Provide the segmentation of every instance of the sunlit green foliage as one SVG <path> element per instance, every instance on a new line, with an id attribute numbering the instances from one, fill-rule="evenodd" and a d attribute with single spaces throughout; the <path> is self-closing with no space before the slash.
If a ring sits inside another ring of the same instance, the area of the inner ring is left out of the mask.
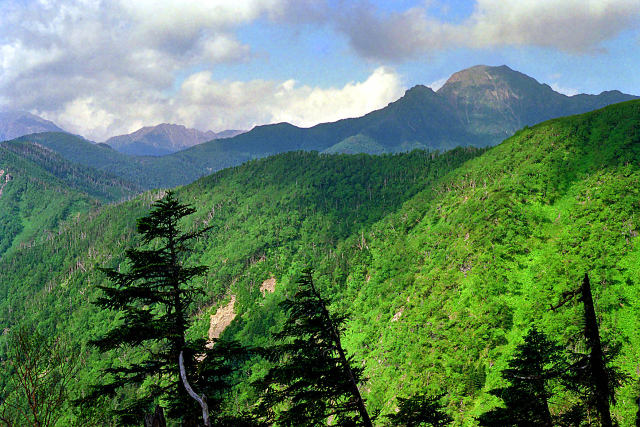
<path id="1" fill-rule="evenodd" d="M 203 287 L 205 294 L 197 300 L 201 307 L 194 315 L 195 325 L 188 334 L 190 339 L 206 337 L 209 316 L 233 294 L 237 297 L 235 311 L 240 315 L 225 333 L 240 339 L 246 344 L 262 345 L 268 342 L 268 330 L 279 325 L 283 316 L 277 305 L 288 285 L 288 278 L 298 272 L 298 266 L 319 261 L 326 255 L 339 264 L 347 260 L 335 253 L 336 245 L 350 235 L 357 234 L 466 161 L 481 154 L 482 150 L 460 149 L 442 155 L 420 152 L 390 156 L 326 156 L 315 153 L 287 153 L 220 172 L 176 191 L 176 195 L 182 202 L 194 204 L 198 212 L 185 219 L 185 231 L 212 225 L 212 231 L 195 241 L 193 255 L 184 262 L 209 266 L 209 274 L 195 284 Z M 105 266 L 116 268 L 123 263 L 125 250 L 140 242 L 135 230 L 135 219 L 146 214 L 154 201 L 163 196 L 165 192 L 148 192 L 124 204 L 103 207 L 64 223 L 55 235 L 36 246 L 19 250 L 0 261 L 0 322 L 10 327 L 28 318 L 47 332 L 68 334 L 85 348 L 89 340 L 101 335 L 119 322 L 119 318 L 95 308 L 91 303 L 97 296 L 95 286 L 106 283 L 106 277 L 95 268 Z M 82 397 L 101 370 L 112 365 L 118 357 L 128 357 L 135 361 L 142 357 L 131 351 L 101 354 L 89 348 L 89 355 L 79 376 L 72 398 Z M 239 385 L 233 396 L 235 410 L 243 409 L 252 398 L 251 391 Z M 263 297 L 258 286 L 269 277 L 277 277 L 276 294 Z M 125 400 L 114 400 L 108 403 L 114 409 L 123 408 Z M 90 418 L 97 415 L 92 413 L 82 413 Z M 129 398 L 135 397 L 135 391 L 131 389 Z"/>

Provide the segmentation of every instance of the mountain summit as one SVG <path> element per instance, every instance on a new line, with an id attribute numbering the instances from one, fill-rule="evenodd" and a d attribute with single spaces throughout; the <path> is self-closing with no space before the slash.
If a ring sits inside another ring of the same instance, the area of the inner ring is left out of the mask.
<path id="1" fill-rule="evenodd" d="M 25 135 L 43 132 L 63 132 L 63 130 L 52 122 L 27 112 L 13 111 L 0 112 L 0 141 L 10 140 Z"/>
<path id="2" fill-rule="evenodd" d="M 156 126 L 144 127 L 130 134 L 125 135 L 115 136 L 107 140 L 106 144 L 123 153 L 135 155 L 140 155 L 161 156 L 185 149 L 211 140 L 231 137 L 239 134 L 243 132 L 238 130 L 229 130 L 218 133 L 211 131 L 203 132 L 196 129 L 187 128 L 182 125 L 164 123 Z"/>
<path id="3" fill-rule="evenodd" d="M 185 184 L 221 169 L 238 165 L 248 160 L 289 151 L 317 151 L 325 153 L 366 153 L 377 154 L 403 152 L 419 149 L 446 151 L 459 146 L 483 147 L 498 144 L 517 130 L 549 119 L 591 111 L 608 105 L 637 98 L 617 91 L 604 92 L 598 95 L 584 95 L 567 96 L 554 91 L 551 87 L 506 66 L 476 66 L 453 74 L 446 84 L 436 92 L 426 86 L 418 85 L 406 91 L 404 96 L 382 108 L 358 118 L 351 118 L 304 128 L 285 123 L 256 126 L 252 130 L 230 138 L 220 139 L 220 134 L 201 132 L 181 126 L 166 124 L 142 129 L 132 134 L 112 138 L 106 142 L 123 153 L 162 156 L 151 159 L 134 157 L 90 143 L 84 139 L 58 133 L 34 135 L 26 139 L 50 148 L 69 160 L 111 173 L 118 171 L 122 176 L 143 188 L 168 187 Z"/>
<path id="4" fill-rule="evenodd" d="M 456 113 L 458 118 L 468 131 L 491 145 L 496 144 L 516 131 L 526 125 L 532 125 L 552 118 L 582 113 L 601 108 L 609 104 L 635 99 L 635 96 L 623 94 L 618 91 L 604 92 L 599 95 L 585 95 L 567 96 L 553 90 L 549 85 L 540 83 L 531 77 L 512 69 L 505 65 L 493 67 L 484 65 L 478 65 L 453 74 L 437 92 Z"/>

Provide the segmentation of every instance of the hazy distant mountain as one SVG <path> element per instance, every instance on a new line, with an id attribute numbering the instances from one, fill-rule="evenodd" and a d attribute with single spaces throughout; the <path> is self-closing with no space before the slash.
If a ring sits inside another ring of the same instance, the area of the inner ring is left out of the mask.
<path id="1" fill-rule="evenodd" d="M 10 112 L 0 112 L 0 141 L 9 140 L 25 135 L 42 132 L 61 132 L 65 131 L 52 122 L 27 112 L 8 111 Z"/>
<path id="2" fill-rule="evenodd" d="M 105 143 L 117 150 L 123 153 L 135 155 L 139 155 L 160 156 L 176 152 L 214 139 L 227 138 L 235 136 L 243 132 L 238 130 L 228 130 L 217 133 L 211 131 L 203 132 L 196 129 L 187 128 L 183 125 L 169 124 L 161 124 L 156 126 L 144 127 L 130 134 L 117 136 L 108 139 Z"/>

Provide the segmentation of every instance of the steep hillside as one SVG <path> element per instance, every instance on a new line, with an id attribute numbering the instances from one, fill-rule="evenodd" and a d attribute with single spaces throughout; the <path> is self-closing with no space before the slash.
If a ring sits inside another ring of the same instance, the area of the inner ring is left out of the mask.
<path id="1" fill-rule="evenodd" d="M 224 131 L 219 133 L 211 131 L 203 132 L 196 129 L 187 128 L 183 125 L 167 124 L 166 123 L 155 126 L 144 127 L 130 134 L 117 136 L 108 139 L 105 143 L 120 152 L 133 155 L 144 156 L 160 156 L 176 152 L 210 140 L 232 137 L 244 132 L 243 131 L 233 130 Z"/>
<path id="2" fill-rule="evenodd" d="M 283 318 L 276 304 L 287 294 L 289 281 L 305 264 L 315 267 L 318 286 L 334 301 L 331 309 L 351 315 L 343 342 L 366 371 L 365 395 L 371 411 L 393 412 L 399 398 L 421 391 L 446 393 L 447 410 L 461 424 L 474 425 L 473 418 L 498 403 L 486 392 L 501 384 L 499 373 L 528 328 L 534 325 L 565 346 L 581 331 L 581 306 L 575 303 L 550 311 L 563 292 L 575 288 L 586 270 L 590 273 L 603 337 L 622 347 L 614 363 L 632 378 L 620 390 L 614 414 L 623 426 L 633 423 L 640 343 L 637 326 L 640 322 L 640 248 L 637 223 L 640 210 L 640 101 L 631 101 L 583 115 L 554 120 L 527 128 L 480 156 L 478 151 L 463 148 L 440 155 L 417 152 L 393 156 L 325 156 L 309 153 L 290 153 L 247 163 L 200 180 L 176 191 L 182 201 L 194 203 L 199 210 L 186 226 L 214 225 L 212 232 L 198 242 L 193 260 L 212 268 L 202 282 L 206 291 L 194 316 L 193 336 L 207 336 L 208 316 L 234 296 L 236 317 L 223 336 L 262 345 Z M 55 236 L 0 259 L 0 319 L 5 325 L 34 321 L 43 330 L 71 335 L 81 347 L 114 320 L 90 304 L 104 278 L 94 267 L 120 265 L 124 249 L 135 243 L 134 222 L 161 193 L 153 192 L 121 205 L 105 207 L 65 223 Z M 94 371 L 116 360 L 86 349 L 76 392 L 82 391 Z M 251 401 L 251 394 L 240 385 L 233 405 L 237 408 Z"/>
<path id="3" fill-rule="evenodd" d="M 632 101 L 580 116 L 554 120 L 524 130 L 452 173 L 443 183 L 406 203 L 400 210 L 341 248 L 349 254 L 350 264 L 333 272 L 333 280 L 342 285 L 341 307 L 353 314 L 346 340 L 366 366 L 371 406 L 391 412 L 396 396 L 407 396 L 424 389 L 448 394 L 449 408 L 461 423 L 471 423 L 473 418 L 497 402 L 485 392 L 500 385 L 499 373 L 528 328 L 534 324 L 564 345 L 581 332 L 581 305 L 574 304 L 555 311 L 550 310 L 565 291 L 577 288 L 585 271 L 591 275 L 602 336 L 623 348 L 615 362 L 632 379 L 621 389 L 614 412 L 623 426 L 633 424 L 640 355 L 640 338 L 637 327 L 640 322 L 640 242 L 637 237 L 640 208 L 640 102 Z M 355 252 L 352 245 L 359 241 L 366 242 L 365 250 Z"/>
<path id="4" fill-rule="evenodd" d="M 300 266 L 324 256 L 335 256 L 336 244 L 367 227 L 394 210 L 408 199 L 469 159 L 481 154 L 483 150 L 459 149 L 440 155 L 419 152 L 392 156 L 327 156 L 310 153 L 290 153 L 251 162 L 239 167 L 225 170 L 177 190 L 179 199 L 194 204 L 199 210 L 186 226 L 214 225 L 214 229 L 196 245 L 197 256 L 191 261 L 204 263 L 211 268 L 203 283 L 206 293 L 200 300 L 199 319 L 193 333 L 206 337 L 208 317 L 230 292 L 236 295 L 236 311 L 247 316 L 237 324 L 250 329 L 243 335 L 267 337 L 264 332 L 280 318 L 273 298 L 261 308 L 255 304 L 263 298 L 258 286 L 271 277 L 277 277 L 276 290 L 284 288 L 290 275 L 295 274 Z M 103 207 L 65 222 L 59 230 L 47 239 L 9 254 L 0 261 L 0 322 L 9 326 L 27 322 L 38 324 L 41 330 L 70 336 L 80 349 L 86 349 L 86 342 L 109 326 L 110 315 L 98 311 L 91 303 L 97 296 L 96 284 L 104 283 L 105 277 L 95 267 L 121 263 L 126 248 L 136 243 L 135 222 L 162 193 L 152 191 L 123 204 Z M 95 370 L 112 362 L 111 358 L 93 351 L 82 350 L 84 365 L 77 377 L 76 397 L 95 377 Z"/>
<path id="5" fill-rule="evenodd" d="M 9 249 L 32 244 L 34 240 L 50 234 L 62 222 L 78 213 L 85 212 L 97 206 L 101 203 L 117 201 L 141 192 L 138 186 L 113 175 L 71 162 L 46 147 L 26 141 L 14 140 L 0 143 L 0 256 Z"/>
<path id="6" fill-rule="evenodd" d="M 81 212 L 85 212 L 97 206 L 99 202 L 76 186 L 56 176 L 38 164 L 8 149 L 2 144 L 0 148 L 0 258 L 8 251 L 32 245 L 37 238 L 51 237 L 60 223 Z M 65 175 L 75 171 L 63 162 L 52 159 L 49 165 Z"/>
<path id="7" fill-rule="evenodd" d="M 15 112 L 0 112 L 0 141 L 10 140 L 25 135 L 42 132 L 62 132 L 64 131 L 52 122 L 26 112 Z"/>
<path id="8" fill-rule="evenodd" d="M 85 193 L 104 202 L 119 201 L 125 197 L 141 192 L 141 188 L 134 184 L 116 176 L 99 170 L 76 163 L 70 162 L 54 151 L 41 145 L 23 140 L 13 140 L 0 143 L 0 148 L 7 150 L 33 163 L 59 179 L 72 189 Z M 10 169 L 12 165 L 7 161 L 4 166 Z"/>

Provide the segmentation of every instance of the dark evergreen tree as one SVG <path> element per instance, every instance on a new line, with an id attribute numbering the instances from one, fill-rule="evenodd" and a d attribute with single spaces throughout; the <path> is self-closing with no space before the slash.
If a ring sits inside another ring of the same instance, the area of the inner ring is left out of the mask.
<path id="1" fill-rule="evenodd" d="M 398 413 L 387 416 L 393 425 L 410 427 L 425 426 L 443 427 L 449 425 L 453 422 L 452 418 L 444 412 L 441 400 L 445 395 L 431 396 L 427 394 L 418 394 L 408 398 L 398 398 Z"/>
<path id="2" fill-rule="evenodd" d="M 514 356 L 509 362 L 508 368 L 502 371 L 503 378 L 509 381 L 509 386 L 492 390 L 490 393 L 502 399 L 505 407 L 498 407 L 482 415 L 479 420 L 481 425 L 488 426 L 552 426 L 554 421 L 549 410 L 548 401 L 551 395 L 550 389 L 553 383 L 561 377 L 566 369 L 561 357 L 561 347 L 547 339 L 545 335 L 533 326 L 526 336 L 523 344 L 517 346 Z"/>
<path id="3" fill-rule="evenodd" d="M 316 290 L 310 272 L 306 271 L 299 277 L 297 291 L 293 297 L 282 302 L 281 306 L 288 316 L 282 330 L 273 337 L 277 343 L 270 350 L 276 362 L 263 379 L 255 384 L 264 391 L 257 411 L 265 416 L 268 421 L 274 421 L 279 425 L 295 426 L 322 425 L 331 420 L 331 425 L 372 425 L 358 387 L 362 380 L 362 370 L 352 366 L 353 359 L 347 356 L 342 346 L 340 337 L 345 321 L 345 316 L 331 315 L 327 308 L 327 303 Z"/>
<path id="4" fill-rule="evenodd" d="M 180 230 L 180 220 L 194 212 L 194 208 L 180 203 L 169 191 L 162 199 L 155 202 L 149 214 L 137 220 L 137 230 L 142 236 L 142 247 L 127 250 L 128 269 L 124 272 L 111 268 L 102 268 L 113 284 L 99 287 L 104 293 L 96 302 L 100 307 L 120 311 L 122 315 L 120 324 L 92 343 L 104 351 L 126 347 L 145 347 L 140 360 L 117 364 L 105 370 L 105 382 L 95 387 L 92 397 L 113 394 L 126 385 L 138 386 L 154 376 L 155 380 L 145 385 L 146 394 L 115 412 L 122 417 L 120 422 L 139 423 L 145 413 L 150 410 L 155 399 L 162 397 L 169 402 L 169 418 L 190 418 L 194 413 L 197 418 L 197 405 L 189 398 L 180 382 L 178 363 L 179 351 L 185 351 L 188 367 L 193 365 L 193 352 L 186 346 L 185 337 L 190 307 L 199 290 L 191 285 L 192 278 L 206 274 L 206 266 L 184 266 L 183 261 L 190 252 L 190 243 L 208 229 L 186 232 Z"/>
<path id="5" fill-rule="evenodd" d="M 614 346 L 603 344 L 600 337 L 598 322 L 596 315 L 588 274 L 585 273 L 581 286 L 574 294 L 579 296 L 579 300 L 583 303 L 584 335 L 580 340 L 586 344 L 586 353 L 574 352 L 572 356 L 573 362 L 564 380 L 565 386 L 579 396 L 580 402 L 572 411 L 575 415 L 571 421 L 572 423 L 579 414 L 584 420 L 592 413 L 597 413 L 602 427 L 609 427 L 613 425 L 610 410 L 610 403 L 614 403 L 615 389 L 626 377 L 614 368 L 610 362 L 618 352 L 618 348 Z"/>

